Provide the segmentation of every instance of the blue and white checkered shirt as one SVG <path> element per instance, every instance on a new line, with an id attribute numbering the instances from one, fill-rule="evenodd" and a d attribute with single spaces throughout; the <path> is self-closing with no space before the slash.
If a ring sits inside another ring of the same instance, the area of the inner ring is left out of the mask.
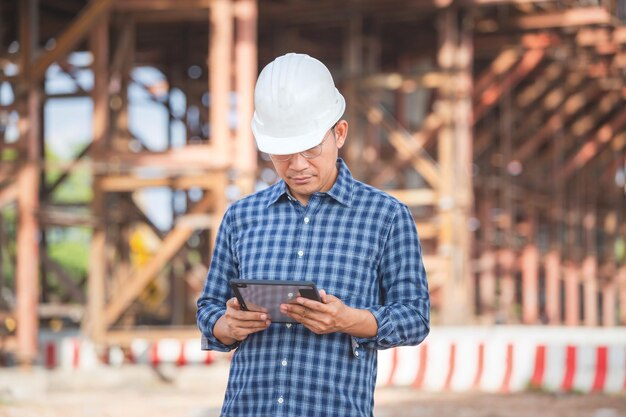
<path id="1" fill-rule="evenodd" d="M 351 307 L 369 310 L 377 320 L 379 333 L 373 338 L 357 338 L 341 333 L 316 335 L 300 324 L 273 324 L 267 329 L 249 336 L 239 344 L 232 360 L 229 380 L 221 416 L 238 417 L 248 416 L 339 417 L 372 416 L 374 391 L 377 369 L 377 349 L 419 344 L 429 333 L 429 297 L 420 244 L 413 219 L 407 206 L 387 194 L 355 180 L 344 162 L 338 159 L 339 175 L 330 191 L 314 193 L 305 207 L 291 197 L 283 181 L 233 204 L 227 211 L 221 224 L 205 288 L 198 302 L 197 320 L 207 349 L 226 351 L 235 348 L 223 344 L 213 336 L 213 326 L 224 313 L 226 301 L 234 296 L 228 285 L 230 279 L 310 280 Z"/>

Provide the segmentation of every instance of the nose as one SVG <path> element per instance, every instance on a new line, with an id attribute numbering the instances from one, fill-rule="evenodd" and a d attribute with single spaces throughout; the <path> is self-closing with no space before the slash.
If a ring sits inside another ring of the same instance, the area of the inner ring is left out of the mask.
<path id="1" fill-rule="evenodd" d="M 308 166 L 308 160 L 298 153 L 295 153 L 290 160 L 289 168 L 294 171 L 301 171 L 307 168 Z"/>

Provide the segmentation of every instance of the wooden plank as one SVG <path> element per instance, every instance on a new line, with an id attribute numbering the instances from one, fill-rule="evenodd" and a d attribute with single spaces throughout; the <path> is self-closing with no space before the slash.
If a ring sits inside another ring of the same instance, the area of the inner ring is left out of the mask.
<path id="1" fill-rule="evenodd" d="M 39 202 L 40 172 L 39 164 L 42 144 L 41 129 L 41 93 L 38 86 L 29 82 L 32 58 L 36 50 L 39 33 L 39 18 L 37 2 L 33 0 L 20 1 L 19 12 L 20 25 L 19 42 L 22 49 L 20 77 L 25 89 L 19 105 L 23 110 L 20 116 L 22 124 L 19 140 L 24 147 L 25 153 L 23 163 L 17 177 L 17 189 L 18 215 L 16 237 L 15 306 L 14 312 L 17 322 L 16 336 L 18 349 L 17 354 L 18 361 L 26 366 L 31 364 L 36 360 L 39 323 L 36 312 L 39 298 L 39 266 L 40 258 L 38 237 L 40 229 L 36 216 Z"/>
<path id="2" fill-rule="evenodd" d="M 188 190 L 192 188 L 212 189 L 216 184 L 214 177 L 208 173 L 204 175 L 187 176 L 163 178 L 141 178 L 136 176 L 126 175 L 109 175 L 103 178 L 100 184 L 104 192 L 132 192 L 138 189 L 153 187 L 168 187 L 174 189 Z"/>
<path id="3" fill-rule="evenodd" d="M 576 7 L 578 8 L 567 9 L 559 11 L 550 11 L 533 15 L 525 15 L 510 19 L 501 25 L 509 30 L 530 30 L 571 27 L 606 24 L 609 25 L 614 21 L 611 15 L 604 7 Z"/>
<path id="4" fill-rule="evenodd" d="M 101 342 L 105 328 L 103 317 L 103 311 L 105 303 L 106 289 L 105 283 L 107 270 L 106 259 L 105 197 L 100 185 L 101 178 L 96 171 L 93 180 L 93 187 L 92 212 L 98 222 L 93 230 L 89 259 L 87 306 L 87 318 L 83 323 L 83 328 L 95 342 Z M 109 134 L 109 99 L 108 90 L 109 74 L 108 70 L 109 48 L 109 40 L 108 15 L 102 19 L 95 21 L 91 31 L 90 45 L 94 59 L 93 64 L 94 81 L 93 92 L 93 118 L 92 122 L 93 136 L 92 152 L 95 156 L 104 150 Z"/>
<path id="5" fill-rule="evenodd" d="M 437 193 L 433 190 L 421 188 L 422 189 L 402 189 L 386 190 L 387 193 L 398 199 L 409 206 L 419 206 L 432 205 L 436 204 L 437 200 Z"/>
<path id="6" fill-rule="evenodd" d="M 579 325 L 579 306 L 580 302 L 579 285 L 579 271 L 576 265 L 572 264 L 568 264 L 565 268 L 564 276 L 565 290 L 565 319 L 564 324 L 567 326 L 575 326 Z"/>
<path id="7" fill-rule="evenodd" d="M 215 146 L 203 144 L 195 144 L 160 152 L 139 152 L 135 153 L 106 150 L 93 155 L 96 165 L 96 171 L 105 174 L 110 169 L 116 172 L 125 172 L 134 171 L 148 167 L 158 169 L 164 172 L 178 173 L 182 174 L 195 170 L 205 172 L 225 169 L 230 165 L 230 161 L 224 153 L 219 153 Z M 232 149 L 232 144 L 226 144 L 228 150 Z"/>
<path id="8" fill-rule="evenodd" d="M 519 62 L 520 54 L 519 49 L 510 48 L 502 51 L 499 54 L 491 63 L 488 68 L 483 71 L 478 77 L 474 87 L 474 93 L 476 97 L 482 93 L 485 89 L 494 83 L 497 78 L 501 77 L 511 69 L 515 63 Z"/>
<path id="9" fill-rule="evenodd" d="M 140 294 L 148 283 L 152 280 L 180 249 L 194 232 L 194 229 L 190 228 L 183 224 L 176 224 L 175 226 L 164 239 L 160 248 L 155 254 L 141 269 L 134 271 L 133 275 L 124 280 L 125 284 L 124 287 L 112 294 L 108 303 L 104 311 L 104 324 L 107 328 L 111 326 Z M 207 212 L 214 203 L 211 193 L 207 193 L 189 212 L 191 214 L 199 214 Z"/>
<path id="10" fill-rule="evenodd" d="M 239 11 L 236 16 L 235 70 L 236 78 L 235 83 L 237 94 L 237 112 L 240 122 L 237 127 L 236 138 L 236 149 L 234 165 L 237 173 L 237 184 L 242 195 L 253 193 L 257 170 L 257 155 L 254 137 L 247 121 L 252 120 L 254 109 L 254 90 L 258 64 L 257 59 L 257 17 L 258 13 L 257 0 L 240 0 L 235 3 Z"/>
<path id="11" fill-rule="evenodd" d="M 543 98 L 540 103 L 530 110 L 530 113 L 526 112 L 520 112 L 518 117 L 524 117 L 523 123 L 518 123 L 519 129 L 513 133 L 512 143 L 517 143 L 522 142 L 529 137 L 533 136 L 538 130 L 547 129 L 545 122 L 547 118 L 551 117 L 551 112 L 561 118 L 560 112 L 566 99 L 577 92 L 581 85 L 589 80 L 582 74 L 575 72 L 569 73 L 564 82 L 556 81 L 554 88 L 549 91 Z M 539 163 L 540 156 L 534 155 L 538 158 L 527 159 L 527 164 L 524 168 L 525 171 L 532 171 L 535 166 L 543 166 L 545 163 Z"/>
<path id="12" fill-rule="evenodd" d="M 61 35 L 56 38 L 56 43 L 54 49 L 46 52 L 37 57 L 33 63 L 31 75 L 33 82 L 42 80 L 48 67 L 53 63 L 64 57 L 76 47 L 93 28 L 96 24 L 108 11 L 115 0 L 91 0 L 84 8 L 69 26 L 65 30 Z"/>
<path id="13" fill-rule="evenodd" d="M 232 6 L 230 0 L 214 0 L 210 13 L 211 27 L 209 41 L 209 83 L 208 87 L 211 94 L 211 102 L 209 119 L 211 126 L 211 141 L 217 154 L 221 157 L 230 160 L 229 147 L 232 138 L 228 123 L 230 107 L 231 79 L 233 40 L 233 23 Z"/>
<path id="14" fill-rule="evenodd" d="M 428 159 L 425 151 L 421 150 L 415 148 L 415 143 L 405 135 L 397 131 L 389 132 L 389 141 L 397 150 L 401 154 L 410 156 L 411 163 L 416 170 L 433 188 L 437 189 L 440 184 L 440 171 L 434 162 Z"/>
<path id="15" fill-rule="evenodd" d="M 16 182 L 8 185 L 0 189 L 0 210 L 6 206 L 13 204 L 17 201 L 18 196 L 19 192 L 18 188 L 18 184 Z"/>
<path id="16" fill-rule="evenodd" d="M 504 5 L 509 4 L 513 5 L 528 4 L 541 4 L 552 3 L 554 0 L 461 0 L 458 4 L 465 6 L 479 6 L 500 5 Z"/>
<path id="17" fill-rule="evenodd" d="M 439 186 L 440 180 L 440 172 L 435 162 L 431 160 L 428 154 L 413 137 L 400 126 L 395 119 L 382 109 L 378 107 L 369 106 L 360 100 L 354 104 L 367 115 L 371 124 L 383 126 L 387 130 L 389 142 L 394 146 L 400 155 L 409 158 L 411 163 L 418 173 L 435 189 Z"/>
<path id="18" fill-rule="evenodd" d="M 597 258 L 593 255 L 589 255 L 584 258 L 581 269 L 582 275 L 584 305 L 583 320 L 585 326 L 594 327 L 599 324 L 598 317 L 598 288 L 597 265 Z"/>
<path id="19" fill-rule="evenodd" d="M 37 352 L 37 343 L 38 323 L 36 315 L 36 308 L 39 296 L 38 274 L 39 262 L 39 243 L 37 237 L 40 229 L 36 214 L 39 203 L 39 185 L 40 171 L 39 167 L 40 133 L 40 96 L 38 90 L 30 89 L 28 100 L 28 126 L 23 139 L 28 145 L 27 161 L 20 171 L 17 182 L 18 190 L 18 211 L 16 285 L 16 312 L 18 324 L 17 336 L 20 349 L 20 362 L 30 363 L 35 359 Z"/>
<path id="20" fill-rule="evenodd" d="M 525 52 L 520 61 L 515 68 L 504 77 L 500 83 L 494 84 L 485 90 L 477 99 L 474 104 L 474 110 L 473 115 L 474 119 L 473 123 L 476 124 L 498 101 L 504 92 L 513 89 L 537 67 L 545 56 L 545 51 L 534 49 Z"/>
<path id="21" fill-rule="evenodd" d="M 545 292 L 546 302 L 545 300 L 546 315 L 548 320 L 548 324 L 553 325 L 560 324 L 561 299 L 560 294 L 561 268 L 561 259 L 558 251 L 552 248 L 545 257 Z"/>
<path id="22" fill-rule="evenodd" d="M 539 314 L 539 251 L 536 245 L 530 243 L 524 248 L 521 255 L 522 283 L 522 319 L 524 324 L 538 324 Z"/>
<path id="23" fill-rule="evenodd" d="M 403 74 L 398 72 L 388 73 L 381 73 L 355 78 L 353 81 L 357 83 L 360 88 L 375 89 L 402 90 L 406 92 L 410 92 L 420 88 L 432 89 L 441 87 L 447 80 L 447 76 L 439 71 L 425 71 L 424 73 L 415 75 L 411 74 Z"/>
<path id="24" fill-rule="evenodd" d="M 416 227 L 420 240 L 434 239 L 438 237 L 439 231 L 439 227 L 432 222 L 416 222 Z"/>
<path id="25" fill-rule="evenodd" d="M 520 109 L 524 109 L 536 103 L 554 84 L 556 80 L 561 80 L 564 78 L 565 74 L 564 74 L 566 67 L 563 62 L 553 62 L 544 69 L 541 74 L 537 76 L 533 83 L 532 83 L 517 95 L 516 102 Z"/>
<path id="26" fill-rule="evenodd" d="M 210 8 L 214 2 L 213 0 L 123 0 L 121 1 L 116 1 L 114 7 L 116 11 L 131 12 L 141 12 L 162 11 L 167 12 L 174 11 L 202 11 Z"/>
<path id="27" fill-rule="evenodd" d="M 557 175 L 557 181 L 565 181 L 577 170 L 586 164 L 597 155 L 599 151 L 603 149 L 626 124 L 626 112 L 622 111 L 618 111 L 610 120 L 601 126 L 591 138 L 587 140 L 574 156 L 564 163 L 563 169 Z"/>
<path id="28" fill-rule="evenodd" d="M 562 106 L 559 106 L 560 111 L 554 114 L 545 122 L 541 128 L 523 142 L 513 153 L 513 159 L 522 162 L 531 157 L 542 145 L 567 124 L 568 121 L 574 116 L 589 102 L 593 100 L 601 91 L 599 87 L 596 83 L 592 83 L 584 90 L 569 96 Z"/>

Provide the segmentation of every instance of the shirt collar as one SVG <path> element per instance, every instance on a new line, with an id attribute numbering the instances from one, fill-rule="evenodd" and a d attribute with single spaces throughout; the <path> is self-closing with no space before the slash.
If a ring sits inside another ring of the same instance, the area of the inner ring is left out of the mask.
<path id="1" fill-rule="evenodd" d="M 343 205 L 350 206 L 352 202 L 352 196 L 353 178 L 349 169 L 342 158 L 337 158 L 338 177 L 331 188 L 326 194 L 334 199 Z M 270 188 L 267 205 L 268 207 L 275 204 L 282 196 L 289 197 L 288 189 L 285 182 L 282 180 Z"/>

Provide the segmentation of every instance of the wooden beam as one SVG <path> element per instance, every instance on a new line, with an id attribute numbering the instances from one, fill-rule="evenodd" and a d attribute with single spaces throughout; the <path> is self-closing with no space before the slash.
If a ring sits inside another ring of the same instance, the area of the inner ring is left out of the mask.
<path id="1" fill-rule="evenodd" d="M 577 170 L 586 164 L 597 155 L 599 151 L 611 141 L 615 136 L 626 124 L 626 111 L 620 110 L 609 121 L 602 125 L 590 139 L 588 139 L 573 157 L 566 161 L 561 172 L 557 173 L 557 179 L 560 181 L 565 181 Z"/>
<path id="2" fill-rule="evenodd" d="M 18 197 L 19 191 L 17 183 L 12 183 L 0 189 L 0 210 L 6 206 L 15 203 Z"/>
<path id="3" fill-rule="evenodd" d="M 533 242 L 526 245 L 522 251 L 521 256 L 522 282 L 522 319 L 524 324 L 538 324 L 539 314 L 539 250 Z"/>
<path id="4" fill-rule="evenodd" d="M 105 224 L 106 202 L 105 197 L 100 185 L 101 176 L 95 171 L 93 178 L 93 188 L 92 211 L 98 222 L 93 229 L 90 251 L 89 263 L 87 305 L 87 318 L 83 323 L 83 328 L 95 342 L 101 342 L 105 329 L 103 314 L 106 292 L 105 282 L 107 269 L 106 260 L 106 228 Z M 109 74 L 108 70 L 109 54 L 109 19 L 106 15 L 103 19 L 94 20 L 90 40 L 90 45 L 94 59 L 93 64 L 94 81 L 93 94 L 93 118 L 92 122 L 93 136 L 92 152 L 96 156 L 105 149 L 109 135 L 109 97 L 108 92 Z M 106 6 L 110 5 L 109 1 Z"/>
<path id="5" fill-rule="evenodd" d="M 513 154 L 513 159 L 522 162 L 531 157 L 546 141 L 563 128 L 567 121 L 580 111 L 587 103 L 593 100 L 601 91 L 596 83 L 592 83 L 584 90 L 569 96 L 562 106 L 558 107 L 562 110 L 555 113 L 544 123 L 542 127 L 529 138 L 524 140 L 523 144 L 516 149 Z"/>
<path id="6" fill-rule="evenodd" d="M 31 74 L 33 82 L 42 80 L 48 67 L 53 63 L 61 59 L 73 50 L 84 38 L 109 9 L 116 0 L 91 0 L 80 13 L 61 35 L 56 39 L 56 43 L 54 49 L 43 53 L 34 61 Z"/>
<path id="7" fill-rule="evenodd" d="M 501 77 L 506 73 L 519 61 L 520 53 L 517 48 L 509 48 L 501 51 L 495 59 L 491 63 L 478 77 L 474 87 L 474 95 L 480 95 L 484 90 L 495 82 L 497 78 Z"/>
<path id="8" fill-rule="evenodd" d="M 135 271 L 133 275 L 124 280 L 125 284 L 123 288 L 111 295 L 109 304 L 105 307 L 103 323 L 107 328 L 111 326 L 140 294 L 148 283 L 155 277 L 173 256 L 177 254 L 180 249 L 194 232 L 194 229 L 190 228 L 183 224 L 176 224 L 162 242 L 161 246 L 155 255 L 140 269 Z M 213 197 L 210 193 L 206 193 L 204 197 L 190 210 L 189 214 L 201 214 L 207 212 L 213 203 Z"/>
<path id="9" fill-rule="evenodd" d="M 436 204 L 437 200 L 437 195 L 435 191 L 428 189 L 421 188 L 419 189 L 402 189 L 386 190 L 387 193 L 398 199 L 404 203 L 409 206 L 421 206 L 432 205 Z"/>
<path id="10" fill-rule="evenodd" d="M 163 11 L 165 12 L 186 10 L 191 11 L 202 11 L 210 8 L 214 2 L 213 0 L 124 0 L 120 1 L 116 1 L 114 7 L 116 11 L 129 12 L 140 12 Z"/>
<path id="11" fill-rule="evenodd" d="M 517 106 L 521 109 L 525 109 L 534 104 L 553 86 L 555 81 L 564 79 L 566 66 L 563 62 L 553 62 L 544 69 L 541 74 L 537 76 L 533 83 L 532 83 L 524 89 L 517 95 L 516 102 Z"/>
<path id="12" fill-rule="evenodd" d="M 603 7 L 579 7 L 577 8 L 567 9 L 559 11 L 550 11 L 533 15 L 525 15 L 510 19 L 500 26 L 509 30 L 530 30 L 571 27 L 594 25 L 600 25 L 604 24 L 609 25 L 613 23 L 613 18 L 609 12 Z"/>
<path id="13" fill-rule="evenodd" d="M 504 92 L 514 88 L 536 68 L 545 56 L 545 51 L 534 49 L 525 52 L 517 66 L 503 78 L 502 82 L 489 86 L 477 99 L 474 104 L 473 119 L 475 125 L 498 101 Z"/>
<path id="14" fill-rule="evenodd" d="M 545 258 L 545 303 L 546 315 L 548 320 L 548 324 L 555 325 L 560 323 L 561 300 L 560 293 L 561 271 L 561 260 L 558 250 L 553 249 L 548 252 Z"/>
<path id="15" fill-rule="evenodd" d="M 554 3 L 554 0 L 461 0 L 458 4 L 465 6 L 483 6 L 500 5 L 504 5 L 511 4 L 509 5 L 530 4 L 547 4 Z"/>
<path id="16" fill-rule="evenodd" d="M 470 254 L 470 233 L 467 227 L 468 216 L 473 205 L 471 174 L 472 137 L 471 130 L 472 109 L 471 58 L 473 50 L 472 38 L 467 25 L 460 24 L 466 17 L 462 11 L 450 7 L 437 14 L 437 25 L 439 40 L 437 58 L 437 65 L 444 71 L 459 69 L 458 77 L 450 77 L 444 88 L 439 90 L 435 107 L 442 122 L 442 126 L 438 131 L 438 170 L 440 178 L 436 188 L 439 198 L 437 209 L 437 216 L 439 221 L 437 249 L 445 279 L 442 285 L 443 300 L 440 312 L 440 324 L 467 324 L 472 308 L 471 294 L 472 282 L 469 258 Z M 455 81 L 462 78 L 461 84 Z"/>
<path id="17" fill-rule="evenodd" d="M 366 114 L 370 123 L 374 125 L 381 125 L 388 133 L 389 142 L 394 146 L 400 155 L 409 159 L 411 163 L 418 173 L 435 189 L 439 186 L 440 180 L 440 173 L 436 163 L 430 157 L 417 140 L 412 135 L 405 131 L 389 113 L 378 107 L 370 106 L 358 99 L 355 104 L 362 112 Z"/>
<path id="18" fill-rule="evenodd" d="M 410 92 L 420 88 L 432 89 L 441 87 L 447 81 L 447 76 L 439 71 L 425 71 L 424 73 L 415 75 L 411 74 L 403 74 L 398 72 L 388 73 L 380 73 L 373 75 L 361 76 L 352 80 L 357 83 L 360 88 L 377 89 L 400 90 Z M 344 76 L 342 80 L 346 80 Z"/>
<path id="19" fill-rule="evenodd" d="M 39 298 L 39 264 L 40 258 L 38 236 L 40 230 L 36 215 L 39 203 L 41 139 L 41 93 L 38 85 L 29 82 L 28 78 L 31 68 L 31 59 L 38 37 L 38 6 L 36 0 L 25 0 L 20 3 L 20 19 L 22 26 L 20 32 L 20 44 L 24 47 L 22 59 L 22 80 L 26 89 L 23 119 L 20 130 L 20 141 L 25 147 L 25 160 L 19 172 L 17 182 L 18 219 L 16 235 L 15 310 L 17 322 L 18 361 L 26 365 L 32 364 L 36 357 L 39 324 L 36 311 Z"/>
<path id="20" fill-rule="evenodd" d="M 102 178 L 101 183 L 102 190 L 106 192 L 132 192 L 142 188 L 157 187 L 168 187 L 174 189 L 181 189 L 188 190 L 192 188 L 200 188 L 208 190 L 214 188 L 216 184 L 213 175 L 207 174 L 202 175 L 163 178 L 144 178 L 128 175 L 109 175 Z"/>
<path id="21" fill-rule="evenodd" d="M 236 149 L 234 165 L 237 173 L 237 184 L 243 196 L 253 192 L 257 171 L 257 156 L 256 145 L 248 121 L 252 120 L 254 109 L 254 88 L 257 75 L 257 21 L 258 11 L 257 0 L 239 0 L 234 4 L 240 11 L 236 16 L 236 22 L 235 67 L 237 99 L 237 112 L 239 121 L 236 134 Z"/>
<path id="22" fill-rule="evenodd" d="M 172 149 L 162 152 L 139 152 L 135 153 L 127 152 L 123 153 L 110 150 L 94 154 L 96 171 L 104 174 L 111 170 L 118 172 L 126 172 L 148 167 L 157 168 L 165 172 L 177 172 L 183 174 L 190 171 L 199 170 L 203 172 L 226 169 L 229 165 L 229 160 L 227 156 L 217 150 L 215 146 L 203 144 L 187 145 L 181 148 Z M 228 150 L 232 149 L 232 144 L 226 144 Z"/>

